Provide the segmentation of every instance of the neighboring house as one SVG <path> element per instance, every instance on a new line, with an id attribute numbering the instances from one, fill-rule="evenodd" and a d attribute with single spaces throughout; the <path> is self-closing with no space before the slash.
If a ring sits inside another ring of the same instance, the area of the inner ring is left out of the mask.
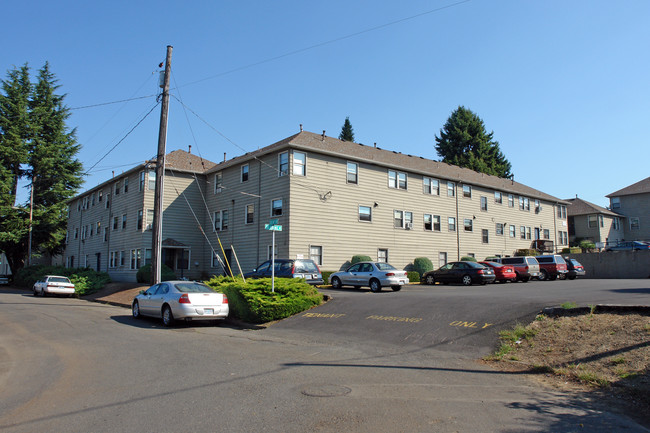
<path id="1" fill-rule="evenodd" d="M 566 202 L 517 182 L 418 157 L 303 131 L 269 146 L 218 164 L 206 173 L 211 190 L 206 200 L 215 232 L 226 249 L 226 257 L 232 254 L 232 246 L 245 272 L 271 257 L 272 234 L 264 226 L 276 218 L 283 231 L 276 232 L 276 257 L 312 258 L 325 270 L 337 270 L 355 254 L 365 254 L 378 261 L 386 261 L 402 269 L 417 257 L 426 256 L 437 266 L 464 256 L 484 257 L 513 255 L 517 249 L 530 248 L 534 239 L 550 239 L 557 250 L 569 244 Z M 213 269 L 218 270 L 218 264 L 213 262 Z"/>
<path id="2" fill-rule="evenodd" d="M 11 271 L 8 263 L 7 258 L 4 252 L 0 252 L 0 276 L 7 276 L 11 275 Z"/>
<path id="3" fill-rule="evenodd" d="M 511 180 L 483 174 L 432 160 L 302 131 L 274 144 L 215 165 L 204 160 L 205 170 L 201 170 L 199 158 L 182 151 L 171 152 L 167 157 L 163 212 L 163 262 L 190 279 L 224 273 L 220 258 L 225 256 L 235 273 L 250 271 L 272 255 L 272 232 L 264 228 L 272 220 L 277 220 L 283 231 L 276 231 L 275 257 L 312 258 L 324 270 L 337 270 L 355 254 L 361 253 L 404 269 L 417 257 L 429 257 L 436 266 L 465 256 L 484 257 L 513 255 L 517 249 L 530 248 L 535 238 L 552 241 L 556 251 L 568 245 L 567 202 Z M 137 268 L 151 260 L 150 212 L 153 208 L 152 171 L 154 162 L 147 162 L 71 200 L 66 262 L 68 266 L 87 266 L 108 271 L 114 280 L 134 280 Z M 174 163 L 175 158 L 192 160 L 191 168 Z M 124 178 L 128 178 L 129 191 L 124 193 Z"/>
<path id="4" fill-rule="evenodd" d="M 649 177 L 622 189 L 607 195 L 610 200 L 610 209 L 615 212 L 625 216 L 627 221 L 624 227 L 624 239 L 629 241 L 636 240 L 641 240 L 650 241 L 650 177 Z"/>
<path id="5" fill-rule="evenodd" d="M 586 201 L 579 198 L 565 200 L 570 203 L 567 207 L 569 230 L 569 241 L 572 243 L 577 240 L 590 240 L 599 248 L 603 248 L 609 243 L 617 243 L 624 238 L 624 218 L 620 215 L 607 209 Z"/>
<path id="6" fill-rule="evenodd" d="M 109 273 L 114 281 L 134 281 L 137 269 L 151 261 L 152 231 L 155 184 L 155 159 L 139 165 L 69 200 L 68 230 L 64 258 L 66 267 L 88 267 Z M 216 164 L 181 150 L 177 150 L 166 155 L 165 162 L 163 229 L 161 261 L 175 271 L 179 277 L 200 278 L 204 267 L 203 258 L 211 254 L 205 250 L 207 244 L 187 202 L 198 208 L 201 224 L 205 214 L 202 196 L 206 189 L 205 177 L 202 173 Z"/>

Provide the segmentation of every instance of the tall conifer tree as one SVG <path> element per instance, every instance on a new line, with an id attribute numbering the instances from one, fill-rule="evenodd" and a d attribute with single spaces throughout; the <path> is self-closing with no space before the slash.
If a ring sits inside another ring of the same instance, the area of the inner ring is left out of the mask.
<path id="1" fill-rule="evenodd" d="M 349 117 L 346 117 L 345 121 L 340 134 L 339 139 L 346 141 L 354 142 L 354 133 Z"/>

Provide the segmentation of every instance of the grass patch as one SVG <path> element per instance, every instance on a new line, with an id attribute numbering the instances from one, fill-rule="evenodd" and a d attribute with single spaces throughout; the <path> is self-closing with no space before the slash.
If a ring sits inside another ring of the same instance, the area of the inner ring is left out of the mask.
<path id="1" fill-rule="evenodd" d="M 571 301 L 568 301 L 561 304 L 561 308 L 568 309 L 570 309 L 577 308 L 577 304 L 575 302 Z"/>

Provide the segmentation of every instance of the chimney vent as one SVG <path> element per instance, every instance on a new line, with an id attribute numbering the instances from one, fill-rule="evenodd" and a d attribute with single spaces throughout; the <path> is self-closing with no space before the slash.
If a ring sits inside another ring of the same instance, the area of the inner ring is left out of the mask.
<path id="1" fill-rule="evenodd" d="M 224 162 L 226 162 L 226 152 L 224 152 Z"/>
<path id="2" fill-rule="evenodd" d="M 322 135 L 322 141 L 324 141 L 326 130 L 323 130 Z"/>
<path id="3" fill-rule="evenodd" d="M 300 124 L 300 132 L 303 132 L 303 124 Z"/>
<path id="4" fill-rule="evenodd" d="M 191 153 L 191 149 L 192 147 L 190 143 L 188 153 L 192 154 Z"/>
<path id="5" fill-rule="evenodd" d="M 377 144 L 378 143 L 374 142 L 374 148 L 377 148 Z"/>

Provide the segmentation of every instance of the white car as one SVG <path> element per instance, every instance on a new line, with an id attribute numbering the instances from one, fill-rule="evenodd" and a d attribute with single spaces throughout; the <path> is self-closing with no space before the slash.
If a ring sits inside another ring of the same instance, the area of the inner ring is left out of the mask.
<path id="1" fill-rule="evenodd" d="M 75 294 L 75 286 L 66 276 L 55 276 L 49 275 L 36 282 L 33 286 L 33 295 L 47 296 L 48 294 L 65 295 L 71 296 Z"/>
<path id="2" fill-rule="evenodd" d="M 206 320 L 225 319 L 229 313 L 228 299 L 225 294 L 216 292 L 208 286 L 200 282 L 184 281 L 166 281 L 155 285 L 137 295 L 132 302 L 132 317 L 148 316 L 162 318 L 164 326 L 171 326 L 176 318 L 188 321 L 195 320 Z"/>
<path id="3" fill-rule="evenodd" d="M 409 282 L 406 271 L 398 270 L 390 264 L 381 262 L 359 262 L 349 267 L 346 271 L 337 272 L 330 275 L 328 279 L 334 289 L 338 289 L 344 286 L 353 286 L 356 288 L 364 286 L 370 287 L 372 292 L 377 292 L 381 291 L 382 286 L 390 286 L 393 291 L 399 291 L 402 287 Z"/>

